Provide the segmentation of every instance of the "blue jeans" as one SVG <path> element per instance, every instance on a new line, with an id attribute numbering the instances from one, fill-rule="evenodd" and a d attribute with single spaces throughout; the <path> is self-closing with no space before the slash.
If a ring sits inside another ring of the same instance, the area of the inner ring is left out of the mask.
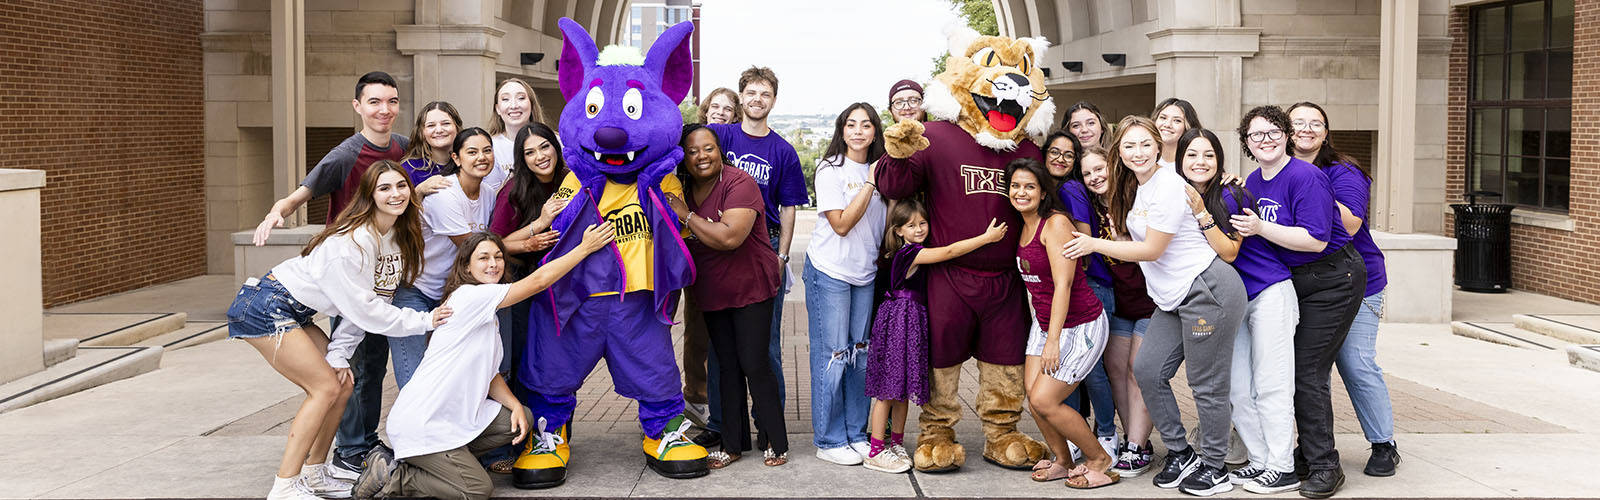
<path id="1" fill-rule="evenodd" d="M 422 335 L 402 337 L 389 337 L 388 342 L 398 387 L 403 389 L 407 384 L 419 366 L 427 346 L 427 335 Z M 418 289 L 410 286 L 399 286 L 393 297 L 392 304 L 396 307 L 411 309 L 417 311 L 430 311 L 438 307 L 440 301 L 429 298 Z"/>
<path id="2" fill-rule="evenodd" d="M 781 284 L 782 279 L 790 274 L 789 266 L 784 262 L 780 277 L 780 288 L 774 300 L 772 324 L 770 328 L 769 355 L 769 362 L 777 381 L 780 410 L 786 406 L 786 386 L 784 382 L 784 372 L 782 362 L 781 335 L 781 323 L 785 292 Z M 708 347 L 707 360 L 707 372 L 708 430 L 720 433 L 721 426 L 719 366 L 714 350 Z M 771 237 L 770 245 L 776 250 L 778 246 L 778 237 Z M 756 423 L 756 428 L 760 427 L 758 416 L 752 416 Z"/>
<path id="3" fill-rule="evenodd" d="M 1384 292 L 1380 291 L 1363 298 L 1361 306 L 1338 354 L 1336 364 L 1348 392 L 1366 438 L 1370 443 L 1387 443 L 1394 440 L 1394 423 L 1390 395 L 1383 377 L 1383 372 L 1376 362 L 1376 339 L 1379 323 L 1379 314 L 1383 309 Z"/>
<path id="4" fill-rule="evenodd" d="M 1096 362 L 1095 366 L 1074 392 L 1067 397 L 1065 403 L 1075 410 L 1081 411 L 1080 404 L 1083 391 L 1087 391 L 1095 422 L 1095 430 L 1098 437 L 1104 438 L 1116 436 L 1115 413 L 1115 406 L 1108 377 L 1102 360 Z M 1113 291 L 1111 287 L 1101 285 L 1092 278 L 1089 282 L 1091 288 L 1102 303 L 1108 316 L 1114 311 Z"/>
<path id="5" fill-rule="evenodd" d="M 814 268 L 808 255 L 803 271 L 809 320 L 810 362 L 814 443 L 819 449 L 838 448 L 852 443 L 869 441 L 866 430 L 871 402 L 865 395 L 867 332 L 873 297 L 873 284 L 856 286 L 831 277 Z"/>
<path id="6" fill-rule="evenodd" d="M 383 382 L 387 372 L 389 345 L 387 338 L 380 335 L 368 334 L 357 346 L 349 360 L 354 382 L 354 387 L 347 402 L 336 432 L 336 454 L 347 462 L 360 463 L 364 455 L 380 442 L 376 430 L 380 422 L 383 386 Z M 338 316 L 330 319 L 329 333 L 336 330 L 341 320 Z"/>

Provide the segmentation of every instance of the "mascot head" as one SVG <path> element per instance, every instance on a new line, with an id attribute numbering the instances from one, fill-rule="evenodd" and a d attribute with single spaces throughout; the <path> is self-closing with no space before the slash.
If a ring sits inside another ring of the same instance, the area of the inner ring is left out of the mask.
<path id="1" fill-rule="evenodd" d="M 689 35 L 693 29 L 692 22 L 679 23 L 663 32 L 645 57 L 631 47 L 610 46 L 601 54 L 590 35 L 576 22 L 563 17 L 558 23 L 564 37 L 558 77 L 560 90 L 567 102 L 561 114 L 559 127 L 568 166 L 584 185 L 592 185 L 604 176 L 627 184 L 641 178 L 652 184 L 675 168 L 683 153 L 677 146 L 682 124 L 678 104 L 692 88 L 692 70 Z"/>
<path id="2" fill-rule="evenodd" d="M 1055 107 L 1045 88 L 1045 78 L 1039 66 L 1048 43 L 1044 38 L 1015 39 L 993 36 L 980 36 L 975 30 L 962 26 L 948 29 L 949 53 L 946 69 L 927 86 L 923 105 L 930 119 L 953 122 L 971 134 L 978 143 L 992 149 L 1006 151 L 1014 149 L 1020 140 L 1030 138 L 1037 142 L 1042 141 L 1053 119 Z"/>

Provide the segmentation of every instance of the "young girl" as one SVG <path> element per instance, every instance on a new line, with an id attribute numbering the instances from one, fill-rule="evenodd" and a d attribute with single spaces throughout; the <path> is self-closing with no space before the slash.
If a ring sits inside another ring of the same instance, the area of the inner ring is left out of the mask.
<path id="1" fill-rule="evenodd" d="M 1207 496 L 1233 489 L 1223 463 L 1228 447 L 1231 410 L 1228 403 L 1233 338 L 1244 315 L 1247 300 L 1243 284 L 1234 269 L 1219 258 L 1193 220 L 1184 189 L 1186 182 L 1172 169 L 1157 165 L 1163 149 L 1153 121 L 1132 115 L 1123 120 L 1113 141 L 1120 151 L 1112 171 L 1110 219 L 1134 241 L 1110 241 L 1079 234 L 1065 248 L 1068 257 L 1079 258 L 1095 252 L 1119 260 L 1139 262 L 1146 278 L 1147 292 L 1157 307 L 1133 368 L 1149 412 L 1169 451 L 1164 467 L 1153 479 L 1158 488 L 1178 488 L 1185 493 Z M 1180 365 L 1185 365 L 1200 421 L 1198 451 L 1191 447 L 1170 381 Z"/>
<path id="2" fill-rule="evenodd" d="M 1176 143 L 1188 129 L 1203 128 L 1193 107 L 1188 101 L 1173 97 L 1165 100 L 1158 104 L 1151 113 L 1149 119 L 1153 120 L 1158 133 L 1161 144 L 1161 155 L 1158 161 L 1158 165 L 1164 168 L 1170 168 L 1174 166 L 1179 152 Z"/>
<path id="3" fill-rule="evenodd" d="M 383 496 L 488 499 L 494 487 L 485 469 L 470 456 L 523 440 L 530 430 L 525 411 L 498 370 L 504 351 L 495 313 L 543 290 L 572 269 L 583 258 L 613 241 L 613 229 L 609 223 L 587 227 L 577 249 L 542 266 L 538 271 L 514 283 L 504 284 L 506 248 L 496 235 L 477 231 L 467 238 L 453 260 L 443 302 L 457 312 L 456 321 L 434 331 L 414 379 L 421 382 L 402 389 L 389 412 L 387 430 L 393 451 L 379 445 L 367 456 L 365 469 L 351 491 L 356 500 Z"/>
<path id="4" fill-rule="evenodd" d="M 1233 425 L 1248 455 L 1249 464 L 1230 472 L 1230 482 L 1254 493 L 1270 494 L 1297 489 L 1300 481 L 1292 474 L 1294 367 L 1292 354 L 1299 309 L 1290 273 L 1268 241 L 1259 237 L 1247 238 L 1236 232 L 1228 217 L 1246 213 L 1242 210 L 1256 206 L 1256 200 L 1242 185 L 1222 182 L 1221 170 L 1225 156 L 1217 137 L 1207 129 L 1190 129 L 1177 143 L 1182 153 L 1179 173 L 1188 181 L 1187 191 L 1190 208 L 1209 243 L 1222 259 L 1233 264 L 1243 283 L 1249 300 L 1245 318 L 1234 341 L 1230 391 Z"/>
<path id="5" fill-rule="evenodd" d="M 418 336 L 450 315 L 449 308 L 438 308 L 431 313 L 397 308 L 388 303 L 397 285 L 410 282 L 419 273 L 421 257 L 420 208 L 411 200 L 412 191 L 404 171 L 391 161 L 378 161 L 362 175 L 357 195 L 335 220 L 309 242 L 301 254 L 278 265 L 261 278 L 247 280 L 228 309 L 229 337 L 242 339 L 258 350 L 274 369 L 307 393 L 291 425 L 289 437 L 269 498 L 312 500 L 319 495 L 338 495 L 348 490 L 348 484 L 330 480 L 323 466 L 350 391 L 351 373 L 343 358 L 329 354 L 329 337 L 311 321 L 318 312 L 345 319 L 336 336 L 358 331 Z M 338 357 L 337 369 L 326 360 Z"/>
<path id="6" fill-rule="evenodd" d="M 452 183 L 447 176 L 454 175 L 457 168 L 450 156 L 452 143 L 461 126 L 459 114 L 450 102 L 434 101 L 422 107 L 417 116 L 413 131 L 409 141 L 405 157 L 401 164 L 405 170 L 419 198 L 429 196 Z"/>
<path id="7" fill-rule="evenodd" d="M 1114 460 L 1097 442 L 1082 416 L 1063 402 L 1098 363 L 1105 345 L 1108 326 L 1102 306 L 1092 292 L 1077 260 L 1049 250 L 1069 240 L 1076 229 L 1060 200 L 1046 168 L 1034 159 L 1016 159 L 1007 166 L 1006 181 L 1012 206 L 1020 213 L 1024 224 L 1016 258 L 1022 279 L 1030 295 L 1035 325 L 1027 343 L 1024 375 L 1030 408 L 1045 439 L 1058 461 L 1033 473 L 1032 478 L 1040 482 L 1066 478 L 1068 486 L 1077 489 L 1099 488 L 1121 481 L 1119 475 L 1110 471 Z M 1071 454 L 1067 445 L 1069 440 L 1081 449 L 1086 461 L 1072 468 L 1064 463 Z"/>
<path id="8" fill-rule="evenodd" d="M 871 400 L 863 396 L 866 366 L 857 359 L 866 346 L 878 251 L 884 229 L 886 208 L 874 185 L 873 166 L 885 151 L 880 117 L 871 105 L 863 102 L 849 105 L 836 119 L 834 136 L 818 165 L 815 178 L 817 208 L 820 216 L 808 246 L 803 275 L 809 319 L 813 429 L 817 458 L 840 465 L 859 465 L 871 449 L 865 432 Z"/>
<path id="9" fill-rule="evenodd" d="M 865 386 L 867 396 L 876 399 L 872 407 L 870 449 L 864 463 L 868 469 L 892 473 L 904 472 L 912 468 L 912 460 L 903 446 L 903 439 L 908 400 L 921 406 L 929 397 L 928 317 L 926 307 L 926 275 L 918 273 L 920 266 L 938 263 L 962 256 L 985 245 L 1003 240 L 1007 225 L 994 219 L 984 233 L 944 247 L 926 248 L 922 246 L 928 235 L 927 212 L 918 200 L 910 198 L 897 201 L 888 216 L 889 228 L 882 248 L 891 249 L 890 286 L 886 301 L 879 306 L 870 338 Z"/>

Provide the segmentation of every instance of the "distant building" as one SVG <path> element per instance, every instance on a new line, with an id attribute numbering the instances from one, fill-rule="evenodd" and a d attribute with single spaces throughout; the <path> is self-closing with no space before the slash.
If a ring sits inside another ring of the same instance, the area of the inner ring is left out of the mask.
<path id="1" fill-rule="evenodd" d="M 691 97 L 695 103 L 699 103 L 700 89 L 700 4 L 687 0 L 645 0 L 632 2 L 626 27 L 625 38 L 621 43 L 638 48 L 646 53 L 661 33 L 669 27 L 682 22 L 692 21 L 695 26 L 692 43 L 694 71 L 694 83 Z"/>

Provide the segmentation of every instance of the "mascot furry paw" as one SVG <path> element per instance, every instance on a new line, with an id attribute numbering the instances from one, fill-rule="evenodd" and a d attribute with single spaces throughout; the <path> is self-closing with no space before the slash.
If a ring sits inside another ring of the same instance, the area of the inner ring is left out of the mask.
<path id="1" fill-rule="evenodd" d="M 1044 86 L 1044 77 L 1037 65 L 1047 44 L 1046 40 L 984 36 L 964 27 L 950 31 L 947 69 L 925 87 L 924 108 L 930 120 L 926 125 L 907 121 L 885 128 L 886 157 L 880 160 L 876 181 L 882 194 L 897 199 L 924 192 L 932 230 L 927 245 L 935 248 L 983 233 L 992 218 L 1008 223 L 1008 238 L 947 262 L 929 266 L 928 305 L 931 326 L 932 396 L 919 415 L 920 434 L 913 463 L 924 472 L 957 470 L 965 462 L 965 451 L 955 439 L 954 426 L 962 414 L 957 389 L 961 364 L 972 357 L 978 359 L 980 391 L 975 405 L 985 430 L 984 459 L 1007 468 L 1027 468 L 1046 454 L 1044 445 L 1016 431 L 1023 400 L 1022 373 L 1023 351 L 1030 324 L 1022 284 L 1014 266 L 1021 221 L 1010 205 L 1003 181 L 1004 165 L 1019 157 L 1043 161 L 1037 142 L 1044 138 L 1056 109 Z"/>
<path id="2" fill-rule="evenodd" d="M 560 90 L 567 101 L 559 125 L 565 160 L 571 171 L 560 190 L 572 198 L 552 225 L 562 234 L 545 261 L 575 249 L 586 226 L 608 221 L 615 226 L 616 240 L 609 250 L 593 253 L 537 299 L 530 313 L 531 336 L 519 375 L 530 394 L 527 403 L 541 427 L 513 468 L 514 485 L 524 488 L 551 487 L 564 482 L 570 451 L 570 427 L 578 388 L 601 359 L 606 360 L 618 394 L 637 401 L 644 438 L 640 447 L 651 470 L 673 479 L 707 475 L 706 450 L 688 440 L 681 385 L 669 332 L 678 291 L 693 280 L 694 268 L 676 219 L 664 202 L 666 192 L 682 197 L 682 187 L 672 174 L 684 153 L 677 145 L 682 124 L 677 105 L 692 87 L 691 23 L 681 23 L 664 31 L 645 57 L 633 48 L 612 46 L 601 53 L 588 33 L 575 22 L 564 17 L 558 24 L 565 38 L 558 75 Z"/>

